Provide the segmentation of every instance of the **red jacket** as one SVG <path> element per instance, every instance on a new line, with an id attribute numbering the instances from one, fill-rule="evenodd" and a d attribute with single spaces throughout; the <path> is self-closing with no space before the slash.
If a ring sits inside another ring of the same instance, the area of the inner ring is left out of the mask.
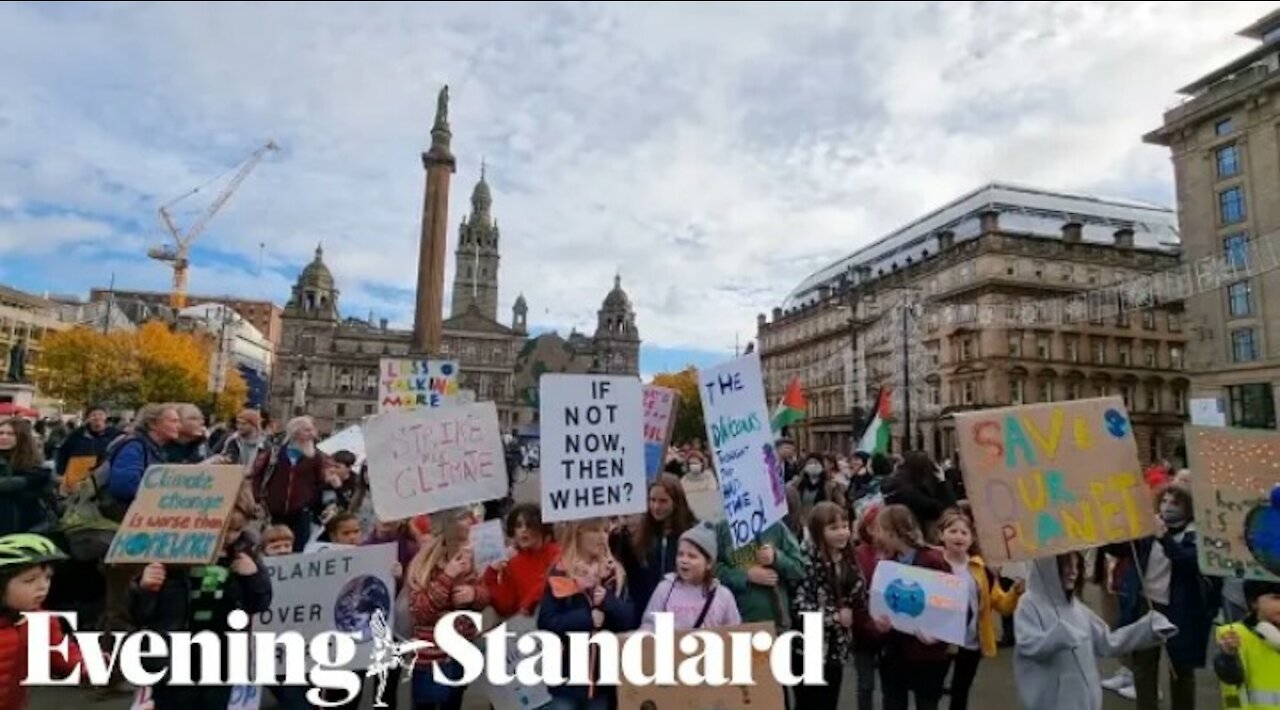
<path id="1" fill-rule="evenodd" d="M 418 663 L 428 664 L 449 658 L 434 643 L 435 627 L 442 617 L 450 612 L 470 609 L 480 612 L 488 606 L 489 596 L 486 586 L 474 572 L 458 577 L 452 577 L 438 570 L 425 586 L 420 586 L 411 580 L 409 584 L 409 599 L 415 639 L 431 642 L 431 646 L 418 650 Z M 455 606 L 451 598 L 454 588 L 471 585 L 475 590 L 475 601 L 468 607 Z M 458 619 L 454 627 L 460 635 L 469 640 L 477 638 L 480 630 L 466 619 Z"/>
<path id="2" fill-rule="evenodd" d="M 29 687 L 21 684 L 28 676 L 28 657 L 27 650 L 29 625 L 24 620 L 17 621 L 7 614 L 0 618 L 0 710 L 22 710 L 28 706 Z M 50 651 L 50 666 L 55 675 L 64 676 L 81 665 L 82 659 L 79 647 L 69 640 L 65 659 L 58 651 Z M 50 643 L 55 647 L 65 637 L 57 619 L 50 619 Z"/>
<path id="3" fill-rule="evenodd" d="M 905 661 L 909 663 L 916 662 L 944 662 L 948 660 L 950 645 L 941 641 L 930 645 L 923 644 L 913 635 L 893 630 L 880 637 L 884 645 L 884 662 Z M 912 566 L 924 568 L 952 574 L 952 569 L 940 550 L 930 547 L 918 548 Z"/>
<path id="4" fill-rule="evenodd" d="M 324 455 L 318 451 L 312 456 L 299 458 L 296 464 L 290 461 L 287 443 L 278 447 L 264 451 L 259 455 L 252 472 L 253 491 L 258 502 L 263 504 L 269 514 L 274 517 L 283 517 L 318 508 L 324 483 Z"/>
<path id="5" fill-rule="evenodd" d="M 869 592 L 876 566 L 880 559 L 879 553 L 873 543 L 863 542 L 857 545 L 854 551 L 855 560 Z M 875 634 L 873 625 L 868 625 L 864 633 L 854 633 L 854 646 L 855 652 L 878 652 L 883 639 Z"/>
<path id="6" fill-rule="evenodd" d="M 533 614 L 542 598 L 545 589 L 548 571 L 559 558 L 561 550 L 558 543 L 548 541 L 535 551 L 519 551 L 509 562 L 501 573 L 491 567 L 486 571 L 484 579 L 493 608 L 501 617 L 506 618 L 520 614 Z"/>

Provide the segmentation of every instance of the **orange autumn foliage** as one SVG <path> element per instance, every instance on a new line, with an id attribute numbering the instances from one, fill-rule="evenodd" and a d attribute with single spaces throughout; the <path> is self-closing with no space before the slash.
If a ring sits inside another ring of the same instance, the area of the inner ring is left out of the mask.
<path id="1" fill-rule="evenodd" d="M 652 384 L 673 389 L 678 393 L 680 400 L 674 429 L 672 435 L 672 444 L 683 444 L 695 439 L 706 439 L 703 410 L 698 389 L 698 370 L 690 364 L 681 372 L 655 374 Z"/>

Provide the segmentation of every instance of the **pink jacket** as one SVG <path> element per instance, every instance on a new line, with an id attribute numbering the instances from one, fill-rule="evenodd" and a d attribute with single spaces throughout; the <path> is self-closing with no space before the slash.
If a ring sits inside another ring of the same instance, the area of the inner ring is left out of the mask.
<path id="1" fill-rule="evenodd" d="M 712 595 L 710 605 L 700 628 L 712 628 L 738 625 L 742 623 L 732 591 L 715 581 L 709 588 L 687 584 L 679 579 L 675 573 L 667 574 L 656 588 L 643 615 L 641 629 L 651 630 L 655 627 L 654 612 L 670 612 L 674 614 L 675 630 L 693 629 L 707 602 L 708 594 Z"/>

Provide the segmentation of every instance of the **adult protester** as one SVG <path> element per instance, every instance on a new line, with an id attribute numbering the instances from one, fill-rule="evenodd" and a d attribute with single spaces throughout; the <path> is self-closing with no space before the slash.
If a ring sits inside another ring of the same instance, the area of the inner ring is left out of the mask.
<path id="1" fill-rule="evenodd" d="M 906 455 L 899 470 L 885 482 L 882 488 L 886 504 L 902 504 L 910 510 L 930 541 L 934 541 L 933 526 L 944 510 L 955 505 L 956 501 L 950 489 L 939 479 L 937 466 L 927 453 L 916 451 Z"/>
<path id="2" fill-rule="evenodd" d="M 325 463 L 323 454 L 315 447 L 317 436 L 315 424 L 309 416 L 299 416 L 289 421 L 286 426 L 284 442 L 263 452 L 255 464 L 251 476 L 254 493 L 259 503 L 263 505 L 272 524 L 288 526 L 294 534 L 294 552 L 302 552 L 311 538 L 313 517 L 321 502 L 321 494 L 325 484 Z"/>
<path id="3" fill-rule="evenodd" d="M 166 445 L 166 462 L 173 464 L 198 464 L 208 459 L 210 455 L 207 440 L 204 413 L 192 403 L 180 403 L 174 405 L 182 419 L 178 438 Z"/>
<path id="4" fill-rule="evenodd" d="M 61 480 L 63 491 L 71 491 L 83 476 L 93 469 L 105 454 L 110 443 L 120 436 L 120 432 L 108 424 L 108 414 L 105 407 L 94 405 L 87 408 L 85 415 L 85 423 L 73 431 L 58 450 L 55 461 L 55 471 Z"/>

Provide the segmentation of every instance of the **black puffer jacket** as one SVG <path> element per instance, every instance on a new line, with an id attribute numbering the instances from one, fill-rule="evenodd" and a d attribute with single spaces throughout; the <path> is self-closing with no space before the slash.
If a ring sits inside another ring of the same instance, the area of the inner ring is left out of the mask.
<path id="1" fill-rule="evenodd" d="M 51 487 L 51 472 L 43 467 L 18 471 L 13 469 L 8 460 L 0 455 L 0 535 L 29 532 L 44 532 L 51 519 L 51 512 L 48 501 Z"/>

